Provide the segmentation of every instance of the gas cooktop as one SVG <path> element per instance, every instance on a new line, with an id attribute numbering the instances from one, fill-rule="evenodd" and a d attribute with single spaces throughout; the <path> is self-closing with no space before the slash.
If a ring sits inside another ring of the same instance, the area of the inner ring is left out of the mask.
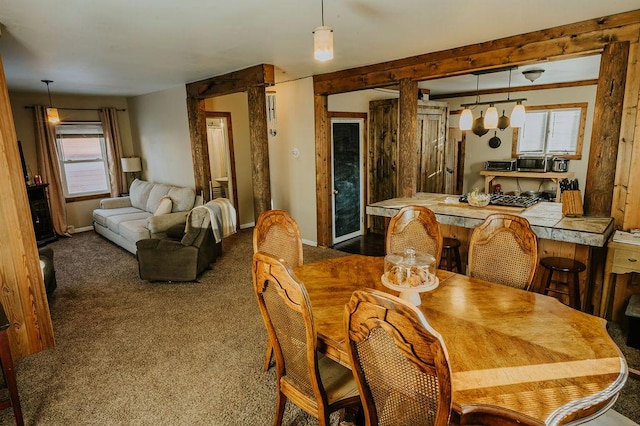
<path id="1" fill-rule="evenodd" d="M 523 196 L 495 194 L 491 194 L 490 205 L 501 206 L 518 207 L 523 208 L 527 208 L 537 203 L 542 200 L 540 196 Z M 459 199 L 460 202 L 467 202 L 467 195 L 462 195 Z"/>

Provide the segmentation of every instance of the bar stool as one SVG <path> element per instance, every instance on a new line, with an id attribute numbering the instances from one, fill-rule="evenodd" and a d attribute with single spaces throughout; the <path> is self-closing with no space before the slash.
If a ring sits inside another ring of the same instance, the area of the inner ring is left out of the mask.
<path id="1" fill-rule="evenodd" d="M 542 279 L 543 291 L 545 295 L 552 292 L 569 296 L 569 306 L 579 310 L 581 309 L 579 279 L 579 273 L 586 270 L 586 266 L 582 263 L 573 259 L 558 257 L 549 257 L 541 259 L 540 263 L 545 269 L 544 274 Z M 565 272 L 570 275 L 567 282 L 552 279 L 555 272 Z M 558 284 L 566 286 L 568 290 L 563 290 L 551 287 L 552 283 L 558 285 Z"/>
<path id="2" fill-rule="evenodd" d="M 464 272 L 461 269 L 461 262 L 459 248 L 461 244 L 459 240 L 454 238 L 447 238 L 443 238 L 443 245 L 442 247 L 443 251 L 440 264 L 439 266 L 441 269 L 445 269 L 449 271 L 453 271 L 454 266 L 459 274 Z"/>
<path id="3" fill-rule="evenodd" d="M 3 307 L 0 304 L 0 363 L 9 395 L 8 399 L 0 401 L 0 410 L 7 408 L 12 407 L 14 414 L 16 425 L 21 426 L 24 424 L 19 397 L 15 372 L 7 333 L 10 323 L 5 314 Z"/>

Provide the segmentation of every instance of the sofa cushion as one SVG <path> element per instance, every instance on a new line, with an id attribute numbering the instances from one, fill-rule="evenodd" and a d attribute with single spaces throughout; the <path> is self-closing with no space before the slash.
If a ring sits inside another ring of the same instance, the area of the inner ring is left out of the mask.
<path id="1" fill-rule="evenodd" d="M 131 184 L 129 196 L 131 201 L 132 206 L 142 210 L 146 210 L 147 202 L 151 191 L 155 184 L 142 180 L 136 179 Z"/>
<path id="2" fill-rule="evenodd" d="M 146 205 L 145 210 L 151 213 L 155 212 L 162 198 L 167 195 L 172 187 L 170 185 L 162 184 L 154 184 L 149 194 Z"/>
<path id="3" fill-rule="evenodd" d="M 142 239 L 146 239 L 151 238 L 151 234 L 148 228 L 146 227 L 147 221 L 146 219 L 137 219 L 125 221 L 120 223 L 119 228 L 119 235 L 129 241 L 138 241 Z"/>
<path id="4" fill-rule="evenodd" d="M 124 208 L 106 209 L 97 209 L 93 210 L 93 220 L 97 223 L 105 227 L 109 227 L 107 221 L 109 217 L 114 216 L 125 214 L 126 215 L 135 213 L 139 213 L 142 211 L 140 209 L 133 207 L 122 207 Z"/>
<path id="5" fill-rule="evenodd" d="M 171 198 L 167 195 L 161 198 L 159 203 L 153 214 L 155 216 L 163 215 L 171 213 L 172 209 L 172 203 L 173 205 Z"/>
<path id="6" fill-rule="evenodd" d="M 107 227 L 113 232 L 120 235 L 120 224 L 124 222 L 140 219 L 144 219 L 145 226 L 146 224 L 146 219 L 153 214 L 143 211 L 138 211 L 137 213 L 133 213 L 111 216 L 107 218 Z"/>
<path id="7" fill-rule="evenodd" d="M 195 192 L 192 188 L 178 187 L 173 187 L 169 190 L 168 194 L 171 198 L 173 203 L 172 212 L 180 212 L 187 211 L 191 210 L 194 206 L 195 198 Z"/>

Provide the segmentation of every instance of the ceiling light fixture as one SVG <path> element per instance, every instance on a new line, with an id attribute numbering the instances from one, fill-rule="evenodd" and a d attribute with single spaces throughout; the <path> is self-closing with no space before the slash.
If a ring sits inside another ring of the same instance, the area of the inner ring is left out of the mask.
<path id="1" fill-rule="evenodd" d="M 509 82 L 507 99 L 494 101 L 479 102 L 479 76 L 482 74 L 492 73 L 505 71 L 507 68 L 479 71 L 472 73 L 477 76 L 477 81 L 476 98 L 475 102 L 461 105 L 464 109 L 461 116 L 460 121 L 459 128 L 464 131 L 471 130 L 475 135 L 482 136 L 487 133 L 489 129 L 493 129 L 497 128 L 503 130 L 510 126 L 515 127 L 521 127 L 524 122 L 524 117 L 525 111 L 522 102 L 526 101 L 526 98 L 514 99 L 510 99 L 511 72 L 515 67 L 508 67 L 509 73 Z M 516 102 L 516 105 L 513 110 L 510 118 L 506 116 L 504 109 L 502 116 L 498 117 L 498 112 L 495 104 L 509 103 Z M 469 107 L 482 105 L 489 105 L 485 115 L 481 111 L 481 115 L 477 119 L 473 120 L 473 115 Z"/>
<path id="2" fill-rule="evenodd" d="M 329 26 L 325 26 L 324 21 L 324 0 L 321 0 L 322 25 L 315 28 L 314 33 L 314 59 L 321 61 L 327 61 L 333 59 L 334 55 L 333 48 L 333 29 Z"/>
<path id="3" fill-rule="evenodd" d="M 527 70 L 522 72 L 523 76 L 530 81 L 533 82 L 539 78 L 541 77 L 545 70 L 543 69 L 530 69 L 532 70 Z"/>
<path id="4" fill-rule="evenodd" d="M 50 123 L 55 124 L 59 123 L 60 121 L 59 115 L 58 113 L 58 109 L 53 107 L 51 99 L 51 96 L 49 88 L 49 84 L 54 82 L 51 80 L 41 80 L 42 82 L 46 84 L 47 88 L 50 106 L 46 109 L 47 119 Z"/>

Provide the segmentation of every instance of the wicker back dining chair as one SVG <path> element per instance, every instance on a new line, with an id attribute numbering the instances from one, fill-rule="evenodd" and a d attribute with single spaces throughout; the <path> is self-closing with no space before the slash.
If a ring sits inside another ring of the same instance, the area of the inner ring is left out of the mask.
<path id="1" fill-rule="evenodd" d="M 462 426 L 542 426 L 544 423 L 521 413 L 497 406 L 481 404 L 469 404 L 462 407 L 459 424 Z"/>
<path id="2" fill-rule="evenodd" d="M 358 290 L 353 293 L 345 312 L 345 326 L 348 342 L 347 346 L 354 375 L 358 384 L 367 425 L 396 426 L 436 425 L 443 426 L 448 424 L 452 403 L 451 376 L 447 352 L 440 334 L 429 325 L 420 311 L 397 297 L 375 290 Z"/>
<path id="3" fill-rule="evenodd" d="M 387 254 L 394 253 L 403 253 L 405 248 L 411 247 L 420 252 L 424 252 L 433 255 L 436 260 L 436 267 L 440 262 L 442 251 L 443 239 L 439 224 L 432 210 L 421 206 L 407 206 L 402 209 L 390 220 L 385 239 L 385 248 Z"/>
<path id="4" fill-rule="evenodd" d="M 299 266 L 303 264 L 303 254 L 302 241 L 297 223 L 285 210 L 269 210 L 264 212 L 259 216 L 253 232 L 253 253 L 261 252 L 270 254 L 285 261 L 289 266 L 294 267 Z M 263 368 L 266 372 L 270 365 L 273 353 L 273 346 L 268 340 Z"/>
<path id="5" fill-rule="evenodd" d="M 508 214 L 492 214 L 486 218 L 484 222 L 475 228 L 470 239 L 468 255 L 469 276 L 526 290 L 531 290 L 532 285 L 539 258 L 538 251 L 537 238 L 526 219 L 521 217 Z"/>
<path id="6" fill-rule="evenodd" d="M 274 347 L 276 362 L 277 394 L 276 411 L 274 425 L 281 425 L 287 399 L 318 419 L 320 425 L 329 425 L 329 416 L 331 412 L 346 408 L 353 408 L 352 413 L 358 412 L 360 405 L 360 401 L 356 383 L 350 370 L 338 363 L 324 356 L 319 355 L 317 349 L 317 335 L 309 299 L 304 285 L 297 280 L 287 265 L 269 254 L 259 252 L 254 254 L 252 271 L 255 292 L 263 319 Z"/>

